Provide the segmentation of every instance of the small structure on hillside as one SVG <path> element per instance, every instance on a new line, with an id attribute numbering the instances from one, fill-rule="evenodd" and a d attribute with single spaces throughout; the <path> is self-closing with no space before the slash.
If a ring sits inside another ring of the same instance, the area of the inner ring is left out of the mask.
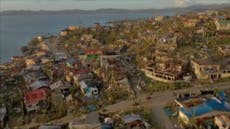
<path id="1" fill-rule="evenodd" d="M 100 56 L 104 53 L 100 50 L 86 50 L 84 55 L 81 55 L 80 58 L 81 61 L 83 66 L 84 66 L 90 69 L 96 68 L 100 67 Z"/>
<path id="2" fill-rule="evenodd" d="M 132 129 L 136 128 L 141 129 L 149 129 L 150 126 L 149 125 L 146 121 L 142 119 L 140 115 L 130 114 L 128 115 L 126 115 L 122 117 L 122 120 L 125 125 L 125 128 L 128 129 Z"/>
<path id="3" fill-rule="evenodd" d="M 89 97 L 93 97 L 98 95 L 99 93 L 99 89 L 101 86 L 100 82 L 99 82 L 95 80 L 84 80 L 79 83 L 80 87 L 80 88 L 83 94 L 84 92 L 85 96 Z"/>
<path id="4" fill-rule="evenodd" d="M 57 52 L 56 54 L 55 52 L 54 59 L 56 62 L 57 62 L 65 60 L 67 60 L 68 57 L 67 56 L 64 52 Z"/>
<path id="5" fill-rule="evenodd" d="M 29 85 L 29 88 L 33 90 L 43 88 L 49 88 L 49 82 L 47 81 L 36 81 L 32 83 Z"/>
<path id="6" fill-rule="evenodd" d="M 80 28 L 77 26 L 69 26 L 69 27 L 61 31 L 60 34 L 62 36 L 67 36 L 70 32 L 78 30 Z"/>
<path id="7" fill-rule="evenodd" d="M 44 106 L 46 105 L 41 105 L 40 101 L 41 102 L 47 100 L 47 99 L 49 95 L 49 90 L 45 88 L 41 88 L 43 89 L 39 89 L 31 91 L 30 91 L 25 94 L 24 101 L 26 108 L 27 112 L 28 112 L 40 109 L 40 107 Z"/>

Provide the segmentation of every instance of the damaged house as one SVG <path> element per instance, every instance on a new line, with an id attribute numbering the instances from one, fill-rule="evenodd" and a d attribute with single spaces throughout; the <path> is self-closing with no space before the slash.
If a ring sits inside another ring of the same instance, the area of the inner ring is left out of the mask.
<path id="1" fill-rule="evenodd" d="M 143 119 L 142 119 L 140 115 L 132 114 L 128 114 L 130 115 L 126 115 L 122 117 L 122 120 L 125 125 L 125 128 L 128 129 L 149 129 L 150 127 L 148 123 Z"/>
<path id="2" fill-rule="evenodd" d="M 155 51 L 152 56 L 148 61 L 147 59 L 146 65 L 143 69 L 143 70 L 147 76 L 155 80 L 171 83 L 182 81 L 184 81 L 183 78 L 186 72 L 185 70 L 186 68 L 186 64 L 187 62 L 181 59 L 175 59 L 175 57 L 173 57 L 173 53 L 175 52 L 178 47 L 177 42 L 178 39 L 176 35 L 171 33 L 169 33 L 169 34 L 159 39 L 159 42 L 156 44 Z"/>
<path id="3" fill-rule="evenodd" d="M 223 54 L 225 56 L 230 56 L 230 45 L 221 45 L 223 46 L 219 46 L 218 49 L 219 53 Z"/>
<path id="4" fill-rule="evenodd" d="M 101 85 L 101 82 L 95 74 L 91 71 L 87 69 L 83 68 L 82 69 L 73 71 L 74 72 L 69 72 L 69 75 L 66 77 L 69 79 L 71 79 L 72 84 L 80 88 L 83 94 L 88 97 L 96 96 L 99 92 L 99 89 Z"/>
<path id="5" fill-rule="evenodd" d="M 228 59 L 226 59 L 218 61 L 213 61 L 212 59 L 208 59 L 204 60 L 193 59 L 191 62 L 193 70 L 198 80 L 204 80 L 208 79 L 213 80 L 217 80 L 222 78 L 226 78 L 230 77 L 230 60 Z"/>
<path id="6" fill-rule="evenodd" d="M 99 94 L 99 90 L 101 86 L 101 82 L 97 80 L 93 80 L 89 79 L 90 80 L 84 80 L 79 83 L 80 88 L 82 92 L 83 93 L 84 93 L 86 97 L 93 97 L 98 95 Z"/>
<path id="7" fill-rule="evenodd" d="M 194 123 L 190 122 L 196 120 L 197 122 L 202 121 L 209 118 L 213 119 L 216 116 L 222 115 L 224 114 L 229 115 L 230 111 L 230 102 L 225 100 L 226 96 L 225 97 L 211 96 L 212 97 L 200 98 L 192 98 L 188 100 L 184 101 L 178 101 L 176 102 L 180 105 L 179 114 L 179 118 L 184 124 L 189 125 L 190 125 Z"/>
<path id="8" fill-rule="evenodd" d="M 104 53 L 100 50 L 86 50 L 84 55 L 81 55 L 80 58 L 82 62 L 82 65 L 90 69 L 92 68 L 96 68 L 100 67 L 100 56 Z"/>
<path id="9" fill-rule="evenodd" d="M 26 94 L 25 92 L 24 103 L 25 103 L 25 107 L 27 111 L 28 112 L 36 110 L 38 110 L 42 107 L 47 105 L 41 102 L 45 102 L 48 98 L 49 94 L 49 90 L 45 88 L 41 88 L 43 89 L 38 89 L 30 91 L 29 90 Z"/>
<path id="10" fill-rule="evenodd" d="M 172 61 L 168 61 L 164 62 L 156 62 L 152 64 L 149 64 L 144 70 L 145 74 L 149 77 L 155 80 L 166 82 L 176 82 L 182 80 L 182 78 L 184 73 L 183 69 L 184 65 L 183 66 L 182 62 Z"/>

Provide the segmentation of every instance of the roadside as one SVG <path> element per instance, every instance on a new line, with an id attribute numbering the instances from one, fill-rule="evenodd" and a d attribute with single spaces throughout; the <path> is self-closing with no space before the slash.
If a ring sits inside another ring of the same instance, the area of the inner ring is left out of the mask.
<path id="1" fill-rule="evenodd" d="M 139 104 L 145 107 L 150 105 L 152 109 L 152 113 L 153 113 L 152 117 L 162 129 L 175 129 L 172 124 L 168 116 L 164 113 L 163 109 L 167 102 L 172 101 L 175 99 L 174 93 L 177 92 L 188 92 L 192 91 L 195 92 L 199 92 L 200 90 L 209 89 L 218 89 L 222 90 L 226 89 L 230 89 L 230 82 L 223 82 L 225 83 L 219 83 L 214 85 L 216 86 L 210 85 L 212 86 L 207 85 L 201 86 L 196 86 L 194 89 L 194 86 L 186 89 L 182 89 L 178 90 L 161 92 L 157 92 L 151 95 L 152 100 L 146 100 L 147 96 L 146 94 L 142 94 L 138 96 L 137 96 L 136 100 L 140 103 Z M 73 120 L 79 120 L 82 118 L 86 118 L 88 123 L 89 122 L 96 122 L 94 121 L 98 119 L 98 112 L 100 112 L 103 110 L 99 110 L 86 114 L 85 116 L 76 118 L 76 116 L 67 116 L 57 120 L 51 121 L 48 123 L 68 123 L 72 121 Z M 118 112 L 125 111 L 129 110 L 133 108 L 131 101 L 132 100 L 125 100 L 118 103 L 104 107 L 104 110 L 105 108 L 107 112 Z M 39 125 L 43 123 L 32 123 L 19 128 L 24 129 L 28 129 L 32 127 Z"/>

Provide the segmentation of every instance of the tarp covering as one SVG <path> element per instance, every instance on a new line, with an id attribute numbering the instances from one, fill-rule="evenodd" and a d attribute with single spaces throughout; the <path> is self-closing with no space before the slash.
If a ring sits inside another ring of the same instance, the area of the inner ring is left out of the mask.
<path id="1" fill-rule="evenodd" d="M 189 108 L 181 108 L 180 111 L 189 117 L 189 118 L 203 115 L 210 112 L 215 111 L 225 111 L 230 112 L 230 107 L 228 102 L 224 101 L 222 101 L 218 99 L 215 97 L 214 97 L 209 100 L 208 100 L 204 103 L 200 105 Z"/>

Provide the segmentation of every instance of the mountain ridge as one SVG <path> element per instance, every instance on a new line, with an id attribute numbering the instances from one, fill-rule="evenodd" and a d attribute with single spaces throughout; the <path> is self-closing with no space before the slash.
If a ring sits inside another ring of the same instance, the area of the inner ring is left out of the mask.
<path id="1" fill-rule="evenodd" d="M 148 8 L 150 9 L 128 9 L 110 8 L 106 8 L 91 10 L 72 9 L 70 10 L 31 10 L 16 10 L 2 11 L 1 10 L 0 15 L 30 15 L 55 14 L 78 14 L 97 13 L 155 13 L 168 12 L 172 11 L 180 13 L 185 13 L 195 11 L 203 11 L 211 9 L 212 10 L 218 9 L 229 8 L 230 10 L 230 3 L 228 4 L 221 4 L 203 5 L 196 5 L 185 7 L 170 8 L 160 9 Z"/>

